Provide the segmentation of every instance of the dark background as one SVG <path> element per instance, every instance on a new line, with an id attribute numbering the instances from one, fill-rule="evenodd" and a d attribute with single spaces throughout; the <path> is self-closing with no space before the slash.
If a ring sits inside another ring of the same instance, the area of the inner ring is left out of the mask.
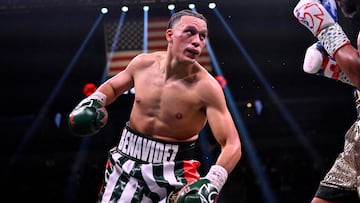
<path id="1" fill-rule="evenodd" d="M 73 136 L 67 127 L 67 115 L 84 96 L 82 90 L 86 83 L 99 84 L 106 63 L 104 33 L 102 21 L 89 40 L 87 45 L 79 55 L 79 50 L 87 35 L 98 16 L 101 6 L 108 6 L 110 10 L 109 16 L 118 14 L 124 2 L 130 7 L 129 16 L 143 15 L 141 6 L 150 4 L 150 15 L 167 15 L 167 1 L 151 1 L 39 0 L 25 1 L 0 1 L 0 57 L 1 95 L 0 126 L 2 138 L 0 146 L 2 197 L 7 196 L 14 202 L 32 201 L 41 202 L 95 202 L 101 181 L 108 150 L 117 143 L 120 130 L 127 120 L 134 95 L 123 95 L 115 103 L 108 107 L 109 121 L 105 128 L 93 137 L 83 138 Z M 330 79 L 304 73 L 301 68 L 305 51 L 315 40 L 308 30 L 298 23 L 291 13 L 297 1 L 277 0 L 254 0 L 250 1 L 217 1 L 217 8 L 239 42 L 242 49 L 238 47 L 214 12 L 207 8 L 207 1 L 195 1 L 198 10 L 209 19 L 209 40 L 225 77 L 240 117 L 246 129 L 239 129 L 243 147 L 243 156 L 224 188 L 221 202 L 261 203 L 272 202 L 263 192 L 264 184 L 269 186 L 268 191 L 276 202 L 309 203 L 318 184 L 341 150 L 344 134 L 356 118 L 351 86 Z M 340 23 L 354 43 L 359 29 L 359 16 L 353 20 L 345 19 L 339 13 Z M 199 149 L 211 152 L 202 158 L 210 162 L 205 162 L 201 170 L 205 172 L 212 159 L 219 151 L 212 138 L 206 140 L 210 143 L 205 147 L 201 145 Z M 259 115 L 254 108 L 247 108 L 246 103 L 260 100 L 264 108 Z M 180 8 L 185 8 L 190 1 L 172 1 Z M 254 164 L 252 157 L 257 157 L 259 165 Z"/>

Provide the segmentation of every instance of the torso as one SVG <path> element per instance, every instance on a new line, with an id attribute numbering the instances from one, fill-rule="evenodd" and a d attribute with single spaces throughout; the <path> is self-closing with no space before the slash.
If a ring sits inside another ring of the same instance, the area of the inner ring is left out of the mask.
<path id="1" fill-rule="evenodd" d="M 172 78 L 166 80 L 164 72 L 160 69 L 160 65 L 164 60 L 163 53 L 154 57 L 150 57 L 157 59 L 152 61 L 148 61 L 142 65 L 146 66 L 137 69 L 134 75 L 135 87 L 135 98 L 133 108 L 130 117 L 130 127 L 144 134 L 160 139 L 168 141 L 191 141 L 197 139 L 197 135 L 201 129 L 205 126 L 206 122 L 205 109 L 205 104 L 199 95 L 202 80 L 200 78 L 208 77 L 204 70 L 199 67 L 195 67 L 194 73 L 182 78 Z"/>

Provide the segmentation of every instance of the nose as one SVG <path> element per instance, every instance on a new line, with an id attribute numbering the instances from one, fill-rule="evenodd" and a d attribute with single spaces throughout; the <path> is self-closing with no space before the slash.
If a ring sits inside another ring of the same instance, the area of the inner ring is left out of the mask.
<path id="1" fill-rule="evenodd" d="M 192 45 L 195 47 L 201 46 L 200 45 L 202 41 L 200 37 L 201 36 L 195 35 L 194 36 L 192 40 Z"/>

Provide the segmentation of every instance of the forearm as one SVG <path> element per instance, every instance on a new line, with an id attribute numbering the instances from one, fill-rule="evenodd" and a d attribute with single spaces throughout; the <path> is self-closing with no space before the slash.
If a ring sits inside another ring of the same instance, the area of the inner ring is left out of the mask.
<path id="1" fill-rule="evenodd" d="M 116 97 L 116 93 L 115 91 L 111 86 L 111 85 L 107 83 L 104 83 L 95 91 L 100 92 L 106 95 L 107 97 L 106 103 L 105 106 L 109 105 L 110 104 L 115 101 L 117 96 Z"/>
<path id="2" fill-rule="evenodd" d="M 101 92 L 107 96 L 107 99 L 106 106 L 112 103 L 122 94 L 127 90 L 131 89 L 131 86 L 126 84 L 122 85 L 120 84 L 121 80 L 115 80 L 115 78 L 111 79 L 102 84 L 97 90 L 97 91 Z"/>
<path id="3" fill-rule="evenodd" d="M 231 143 L 232 144 L 228 144 L 222 148 L 221 152 L 218 157 L 215 164 L 218 165 L 219 165 L 226 169 L 228 173 L 231 173 L 239 161 L 241 157 L 242 151 L 241 153 L 241 148 L 240 143 L 236 142 L 235 144 Z"/>
<path id="4" fill-rule="evenodd" d="M 351 45 L 347 45 L 338 50 L 335 56 L 335 58 L 337 62 L 341 68 L 353 84 L 358 88 L 360 88 L 360 56 L 358 50 L 357 50 L 353 47 Z"/>

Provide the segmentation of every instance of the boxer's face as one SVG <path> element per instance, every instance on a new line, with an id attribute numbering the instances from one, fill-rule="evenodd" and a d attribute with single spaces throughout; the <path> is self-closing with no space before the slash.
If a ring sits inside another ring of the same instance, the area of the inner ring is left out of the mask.
<path id="1" fill-rule="evenodd" d="M 337 4 L 337 5 L 341 10 L 345 17 L 352 18 L 360 9 L 360 0 L 336 0 Z"/>
<path id="2" fill-rule="evenodd" d="M 198 59 L 204 48 L 206 44 L 206 39 L 208 31 L 207 30 L 207 25 L 205 21 L 196 17 L 190 16 L 182 16 L 180 20 L 174 24 L 173 28 L 172 28 L 167 31 L 168 39 L 171 44 L 173 51 L 174 56 L 181 58 L 183 60 L 194 60 Z"/>

